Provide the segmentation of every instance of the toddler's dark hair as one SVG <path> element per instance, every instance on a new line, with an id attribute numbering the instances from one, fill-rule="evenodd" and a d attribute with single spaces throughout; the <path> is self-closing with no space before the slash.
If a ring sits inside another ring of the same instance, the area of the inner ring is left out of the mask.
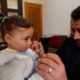
<path id="1" fill-rule="evenodd" d="M 0 29 L 2 37 L 4 40 L 4 36 L 7 32 L 8 34 L 15 29 L 20 28 L 20 27 L 23 28 L 28 28 L 33 27 L 33 24 L 28 20 L 20 16 L 14 15 L 7 17 L 2 17 L 1 22 L 0 20 L 1 25 L 0 23 Z"/>

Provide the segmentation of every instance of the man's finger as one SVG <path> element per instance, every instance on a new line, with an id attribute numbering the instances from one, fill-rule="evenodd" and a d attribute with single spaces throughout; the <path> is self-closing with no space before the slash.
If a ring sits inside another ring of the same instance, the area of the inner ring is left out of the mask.
<path id="1" fill-rule="evenodd" d="M 46 57 L 51 59 L 56 62 L 56 63 L 61 65 L 62 64 L 63 64 L 59 56 L 55 54 L 51 53 L 48 53 L 46 56 Z"/>

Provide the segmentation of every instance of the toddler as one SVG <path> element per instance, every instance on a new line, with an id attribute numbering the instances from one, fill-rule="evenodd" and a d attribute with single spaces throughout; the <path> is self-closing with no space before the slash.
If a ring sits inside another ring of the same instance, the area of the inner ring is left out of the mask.
<path id="1" fill-rule="evenodd" d="M 12 15 L 14 16 L 4 17 L 0 20 L 1 22 L 0 26 L 1 34 L 1 35 L 3 39 L 7 44 L 8 46 L 7 48 L 0 51 L 0 80 L 25 80 L 23 79 L 32 80 L 43 80 L 43 78 L 38 75 L 37 72 L 32 73 L 34 72 L 32 72 L 34 65 L 34 60 L 35 62 L 37 58 L 43 56 L 44 54 L 44 52 L 43 47 L 41 43 L 37 41 L 33 41 L 33 44 L 31 41 L 32 36 L 34 31 L 32 23 L 26 19 L 20 16 L 18 16 Z M 33 50 L 29 48 L 32 46 Z"/>

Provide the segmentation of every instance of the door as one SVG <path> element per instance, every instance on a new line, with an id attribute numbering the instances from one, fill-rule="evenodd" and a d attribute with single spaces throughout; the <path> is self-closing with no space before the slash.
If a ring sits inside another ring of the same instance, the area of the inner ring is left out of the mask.
<path id="1" fill-rule="evenodd" d="M 39 40 L 42 36 L 42 5 L 40 4 L 29 3 L 25 2 L 24 6 L 25 12 L 25 17 L 29 19 L 31 22 L 32 20 L 32 22 L 34 26 L 33 25 L 34 29 L 34 34 L 32 38 L 32 40 Z"/>

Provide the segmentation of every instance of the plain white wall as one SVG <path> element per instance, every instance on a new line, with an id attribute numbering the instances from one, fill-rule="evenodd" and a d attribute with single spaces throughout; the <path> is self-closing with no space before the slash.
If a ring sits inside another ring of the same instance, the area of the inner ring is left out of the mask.
<path id="1" fill-rule="evenodd" d="M 71 11 L 79 5 L 80 5 L 80 0 L 44 0 L 43 4 L 44 2 L 43 7 L 43 17 L 44 21 L 43 24 L 44 22 L 43 27 L 43 35 L 46 36 L 51 36 L 55 34 L 60 34 L 58 35 L 62 34 L 69 35 L 70 33 L 69 34 L 70 30 L 70 17 Z"/>

